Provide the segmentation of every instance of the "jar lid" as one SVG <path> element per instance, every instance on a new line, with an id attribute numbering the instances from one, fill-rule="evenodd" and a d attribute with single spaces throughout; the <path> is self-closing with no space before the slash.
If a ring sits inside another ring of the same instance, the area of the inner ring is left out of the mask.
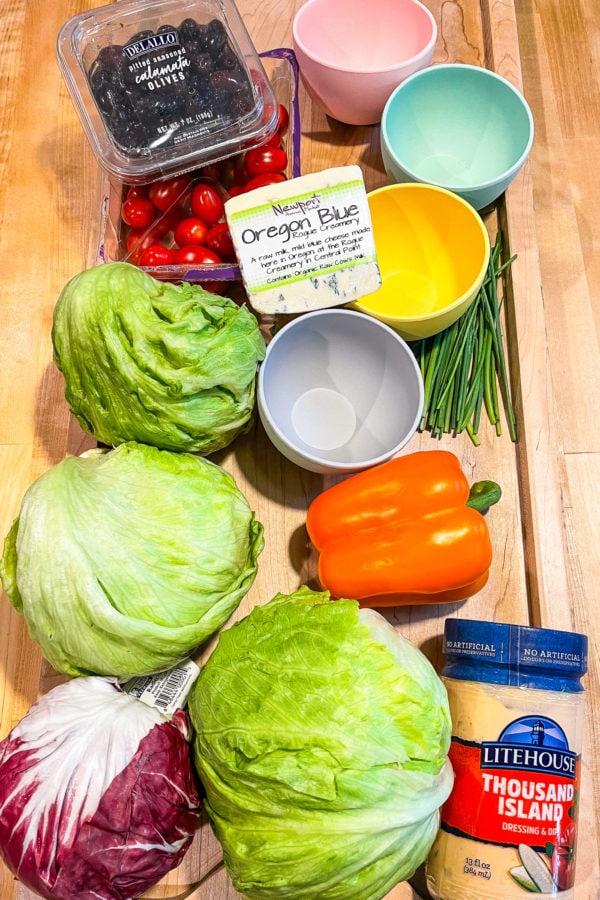
<path id="1" fill-rule="evenodd" d="M 462 679 L 554 690 L 582 690 L 578 680 L 587 672 L 587 636 L 578 633 L 485 621 L 448 618 L 445 622 L 443 650 L 448 660 L 441 674 Z"/>

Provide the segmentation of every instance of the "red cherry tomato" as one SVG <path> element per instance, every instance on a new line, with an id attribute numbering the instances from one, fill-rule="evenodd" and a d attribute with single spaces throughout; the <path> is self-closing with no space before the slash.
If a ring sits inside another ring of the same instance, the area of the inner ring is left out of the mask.
<path id="1" fill-rule="evenodd" d="M 157 209 L 164 212 L 177 201 L 183 200 L 186 190 L 191 184 L 192 179 L 190 175 L 186 174 L 155 182 L 149 187 L 149 198 Z"/>
<path id="2" fill-rule="evenodd" d="M 211 179 L 212 181 L 219 182 L 222 180 L 224 171 L 229 163 L 228 159 L 213 163 L 209 163 L 201 168 L 198 173 L 202 177 Z"/>
<path id="3" fill-rule="evenodd" d="M 274 147 L 280 148 L 283 146 L 281 136 L 279 132 L 275 132 L 272 136 L 265 141 L 263 146 Z"/>
<path id="4" fill-rule="evenodd" d="M 279 104 L 278 111 L 278 120 L 277 131 L 281 134 L 285 132 L 288 126 L 289 122 L 289 113 L 287 109 L 283 104 Z"/>
<path id="5" fill-rule="evenodd" d="M 287 180 L 283 174 L 279 173 L 264 173 L 266 174 L 259 175 L 251 179 L 246 185 L 243 192 L 248 192 L 257 188 L 283 182 Z"/>
<path id="6" fill-rule="evenodd" d="M 173 230 L 181 218 L 182 212 L 181 208 L 175 208 L 162 215 L 155 223 L 152 230 L 160 239 L 171 231 L 175 231 Z"/>
<path id="7" fill-rule="evenodd" d="M 211 280 L 213 281 L 201 282 L 201 287 L 208 292 L 221 295 L 225 293 L 228 286 L 227 281 L 221 281 Z"/>
<path id="8" fill-rule="evenodd" d="M 253 178 L 260 175 L 274 173 L 284 173 L 287 167 L 288 161 L 286 152 L 281 148 L 266 145 L 260 147 L 251 149 L 246 152 L 245 167 L 249 178 Z"/>
<path id="9" fill-rule="evenodd" d="M 551 860 L 551 867 L 554 880 L 559 891 L 567 891 L 573 886 L 575 873 L 575 861 L 576 825 L 572 820 L 566 827 L 557 840 L 552 853 Z"/>
<path id="10" fill-rule="evenodd" d="M 245 152 L 240 154 L 235 158 L 233 166 L 233 173 L 232 183 L 235 185 L 244 185 L 248 179 L 248 175 L 245 166 Z"/>
<path id="11" fill-rule="evenodd" d="M 175 263 L 179 264 L 192 263 L 190 264 L 208 265 L 223 263 L 221 259 L 214 251 L 206 247 L 197 245 L 191 245 L 179 249 L 176 253 Z"/>
<path id="12" fill-rule="evenodd" d="M 212 227 L 208 232 L 206 240 L 207 247 L 214 251 L 224 261 L 235 261 L 236 255 L 230 230 L 227 222 L 221 222 Z"/>
<path id="13" fill-rule="evenodd" d="M 125 247 L 128 261 L 135 265 L 139 265 L 142 253 L 149 247 L 154 244 L 158 243 L 160 236 L 154 228 L 149 230 L 143 229 L 130 229 L 125 240 Z"/>
<path id="14" fill-rule="evenodd" d="M 146 229 L 130 229 L 127 234 L 125 241 L 126 250 L 128 254 L 132 252 L 147 234 Z M 149 242 L 146 246 L 150 246 Z M 149 233 L 147 237 L 150 237 Z"/>
<path id="15" fill-rule="evenodd" d="M 147 199 L 140 197 L 138 198 L 134 197 L 126 199 L 122 206 L 121 212 L 121 216 L 124 222 L 132 228 L 141 229 L 148 228 L 152 223 L 156 216 L 156 211 L 154 205 Z"/>
<path id="16" fill-rule="evenodd" d="M 232 185 L 228 190 L 229 197 L 238 196 L 244 192 L 244 185 Z"/>
<path id="17" fill-rule="evenodd" d="M 192 245 L 203 245 L 207 243 L 207 236 L 209 232 L 208 226 L 200 219 L 193 217 L 186 217 L 176 224 L 174 230 L 174 239 L 179 248 Z"/>
<path id="18" fill-rule="evenodd" d="M 127 190 L 126 199 L 137 199 L 139 198 L 148 199 L 149 193 L 149 185 L 143 184 L 145 185 L 130 185 Z"/>
<path id="19" fill-rule="evenodd" d="M 199 183 L 194 186 L 192 191 L 190 203 L 193 216 L 197 217 L 210 227 L 214 225 L 221 219 L 224 214 L 224 203 L 218 191 L 211 185 L 204 183 Z"/>
<path id="20" fill-rule="evenodd" d="M 143 267 L 154 267 L 163 265 L 172 264 L 176 261 L 175 256 L 175 251 L 160 244 L 155 243 L 146 248 L 140 256 L 139 265 Z"/>

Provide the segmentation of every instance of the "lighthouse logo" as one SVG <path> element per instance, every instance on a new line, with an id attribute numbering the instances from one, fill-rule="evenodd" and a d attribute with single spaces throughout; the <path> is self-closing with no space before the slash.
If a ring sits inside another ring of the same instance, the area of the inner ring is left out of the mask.
<path id="1" fill-rule="evenodd" d="M 512 721 L 499 735 L 496 742 L 482 742 L 480 764 L 482 770 L 494 769 L 515 770 L 552 774 L 574 779 L 576 766 L 576 754 L 570 750 L 567 738 L 561 727 L 553 720 L 543 716 L 525 716 Z"/>
<path id="2" fill-rule="evenodd" d="M 558 747 L 562 749 L 568 749 L 568 742 L 564 731 L 554 720 L 541 716 L 527 716 L 515 720 L 502 731 L 498 738 L 498 742 L 520 743 L 538 746 Z"/>

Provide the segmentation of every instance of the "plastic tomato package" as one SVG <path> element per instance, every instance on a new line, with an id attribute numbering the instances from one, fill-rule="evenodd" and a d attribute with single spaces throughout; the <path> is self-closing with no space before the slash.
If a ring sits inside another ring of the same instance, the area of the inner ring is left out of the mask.
<path id="1" fill-rule="evenodd" d="M 241 276 L 229 230 L 224 214 L 224 203 L 229 197 L 265 184 L 300 176 L 300 122 L 298 102 L 298 69 L 294 53 L 288 48 L 279 48 L 259 54 L 278 105 L 277 131 L 261 144 L 185 173 L 180 173 L 144 184 L 131 184 L 106 177 L 103 181 L 99 241 L 90 264 L 129 261 L 160 280 L 199 283 L 214 292 L 232 294 L 241 284 Z"/>

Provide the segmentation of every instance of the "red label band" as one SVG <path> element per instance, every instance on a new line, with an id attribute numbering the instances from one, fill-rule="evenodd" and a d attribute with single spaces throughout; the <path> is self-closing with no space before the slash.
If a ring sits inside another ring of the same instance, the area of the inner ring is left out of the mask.
<path id="1" fill-rule="evenodd" d="M 526 769 L 502 768 L 485 769 L 481 767 L 481 744 L 465 743 L 453 737 L 449 755 L 456 776 L 453 791 L 442 809 L 442 827 L 446 830 L 482 841 L 498 844 L 516 846 L 523 843 L 542 851 L 548 842 L 552 842 L 573 822 L 573 808 L 577 802 L 580 774 L 580 763 L 577 759 L 574 779 L 549 772 Z"/>

